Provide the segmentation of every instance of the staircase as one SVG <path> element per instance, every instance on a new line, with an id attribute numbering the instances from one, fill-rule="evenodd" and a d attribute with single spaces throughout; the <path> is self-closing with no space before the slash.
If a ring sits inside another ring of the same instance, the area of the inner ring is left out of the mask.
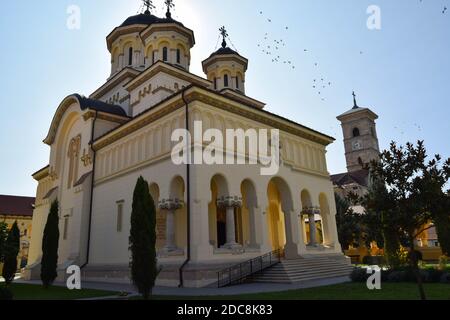
<path id="1" fill-rule="evenodd" d="M 267 269 L 251 278 L 251 281 L 255 282 L 270 283 L 293 283 L 330 278 L 350 276 L 353 269 L 349 262 L 342 258 L 323 256 L 325 257 L 311 257 L 294 260 L 282 260 L 279 264 Z"/>

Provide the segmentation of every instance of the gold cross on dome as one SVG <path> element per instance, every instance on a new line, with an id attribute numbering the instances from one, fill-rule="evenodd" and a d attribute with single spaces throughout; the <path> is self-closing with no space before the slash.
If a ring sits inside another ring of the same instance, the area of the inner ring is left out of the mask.
<path id="1" fill-rule="evenodd" d="M 157 8 L 153 5 L 153 1 L 151 0 L 143 0 L 144 4 L 144 5 L 146 8 L 146 12 L 149 12 L 149 14 L 151 10 Z"/>

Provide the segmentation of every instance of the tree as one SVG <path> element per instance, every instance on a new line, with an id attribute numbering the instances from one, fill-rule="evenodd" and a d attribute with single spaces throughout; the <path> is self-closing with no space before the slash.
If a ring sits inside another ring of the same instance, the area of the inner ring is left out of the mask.
<path id="1" fill-rule="evenodd" d="M 7 224 L 3 222 L 0 222 L 0 263 L 3 263 L 4 259 L 5 245 L 8 235 Z"/>
<path id="2" fill-rule="evenodd" d="M 56 199 L 51 205 L 50 211 L 47 220 L 44 231 L 42 243 L 42 250 L 41 273 L 41 278 L 44 288 L 48 289 L 50 285 L 52 285 L 57 276 L 58 249 L 59 243 L 59 220 L 58 209 L 59 205 Z"/>
<path id="3" fill-rule="evenodd" d="M 17 258 L 20 248 L 20 231 L 17 225 L 16 221 L 9 232 L 4 248 L 5 252 L 4 253 L 4 264 L 3 268 L 2 275 L 5 281 L 8 286 L 14 279 L 15 275 L 17 271 Z"/>
<path id="4" fill-rule="evenodd" d="M 348 250 L 350 246 L 359 247 L 359 243 L 361 236 L 361 219 L 360 215 L 354 212 L 350 207 L 350 202 L 346 199 L 335 193 L 336 211 L 337 209 L 336 217 L 336 221 L 339 241 L 341 245 L 344 250 Z"/>
<path id="5" fill-rule="evenodd" d="M 399 267 L 401 263 L 400 254 L 400 249 L 399 230 L 397 224 L 394 220 L 396 216 L 392 213 L 392 209 L 391 205 L 393 200 L 389 198 L 390 196 L 384 183 L 378 179 L 371 177 L 369 186 L 368 193 L 361 198 L 361 203 L 365 210 L 365 215 L 363 215 L 363 222 L 366 246 L 369 246 L 371 242 L 375 241 L 379 248 L 383 248 L 387 264 L 394 269 Z"/>
<path id="6" fill-rule="evenodd" d="M 431 161 L 427 162 L 427 154 L 423 141 L 418 141 L 416 146 L 408 142 L 405 147 L 398 147 L 395 142 L 391 143 L 390 148 L 381 154 L 379 162 L 375 161 L 371 163 L 371 174 L 376 181 L 383 181 L 385 185 L 385 200 L 379 197 L 375 197 L 377 202 L 385 201 L 386 206 L 383 215 L 383 226 L 390 226 L 392 233 L 403 246 L 407 247 L 409 251 L 408 256 L 409 263 L 416 277 L 421 298 L 425 300 L 426 298 L 418 265 L 420 254 L 415 249 L 415 239 L 426 230 L 429 221 L 446 211 L 448 207 L 442 189 L 448 181 L 448 175 L 440 174 L 439 165 L 441 158 L 437 154 Z M 369 203 L 369 209 L 376 209 L 377 206 Z M 448 167 L 444 167 L 441 172 L 448 173 Z M 446 165 L 450 164 L 450 160 L 446 160 Z"/>
<path id="7" fill-rule="evenodd" d="M 435 155 L 435 157 L 423 166 L 421 176 L 416 179 L 416 187 L 420 192 L 423 207 L 430 213 L 432 222 L 433 222 L 437 232 L 440 245 L 444 255 L 450 256 L 450 190 L 444 191 L 445 186 L 447 185 L 450 177 L 450 159 L 447 159 L 441 166 L 441 158 L 439 155 Z"/>
<path id="8" fill-rule="evenodd" d="M 129 241 L 129 248 L 131 251 L 131 274 L 133 283 L 145 299 L 149 299 L 152 293 L 156 278 L 158 274 L 157 268 L 156 249 L 156 211 L 154 201 L 151 196 L 147 182 L 141 176 L 137 182 L 133 196 L 131 219 L 131 227 Z"/>

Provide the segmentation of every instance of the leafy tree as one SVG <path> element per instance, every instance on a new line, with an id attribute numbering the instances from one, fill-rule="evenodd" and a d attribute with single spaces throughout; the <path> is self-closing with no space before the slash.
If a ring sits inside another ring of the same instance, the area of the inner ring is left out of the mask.
<path id="1" fill-rule="evenodd" d="M 337 194 L 335 194 L 336 210 L 337 208 L 336 219 L 339 242 L 344 250 L 348 250 L 350 246 L 359 247 L 359 241 L 361 237 L 361 219 L 360 215 L 354 212 L 350 207 L 350 203 L 348 199 L 344 198 Z"/>
<path id="2" fill-rule="evenodd" d="M 4 260 L 5 245 L 8 235 L 7 224 L 3 222 L 0 222 L 0 262 L 1 264 Z"/>
<path id="3" fill-rule="evenodd" d="M 417 177 L 415 183 L 416 188 L 419 190 L 423 207 L 430 213 L 432 222 L 434 223 L 437 232 L 440 245 L 444 255 L 450 256 L 450 190 L 443 191 L 449 180 L 450 174 L 450 159 L 447 159 L 441 166 L 441 158 L 439 155 L 435 155 L 435 157 L 427 163 L 423 164 L 421 176 Z"/>
<path id="4" fill-rule="evenodd" d="M 148 184 L 141 176 L 137 182 L 133 196 L 131 219 L 131 226 L 129 242 L 131 253 L 131 274 L 133 283 L 145 299 L 149 299 L 152 293 L 156 278 L 158 274 L 157 268 L 156 249 L 156 211 L 154 201 L 150 194 Z"/>
<path id="5" fill-rule="evenodd" d="M 440 161 L 440 156 L 436 156 L 430 161 L 426 163 L 427 155 L 423 141 L 418 141 L 416 146 L 408 142 L 405 147 L 398 147 L 395 142 L 391 142 L 390 149 L 382 152 L 379 163 L 375 161 L 371 163 L 371 174 L 376 181 L 383 181 L 386 186 L 382 196 L 375 196 L 375 203 L 368 203 L 369 209 L 377 209 L 377 203 L 384 201 L 386 206 L 382 214 L 382 227 L 389 227 L 390 231 L 389 236 L 394 236 L 409 252 L 408 257 L 409 263 L 416 277 L 421 298 L 425 300 L 426 298 L 418 265 L 420 253 L 415 250 L 415 240 L 425 229 L 428 222 L 441 213 L 447 210 L 442 188 L 449 179 L 437 172 Z M 443 178 L 440 183 L 436 182 L 437 177 Z M 448 168 L 444 168 L 442 172 L 448 172 Z M 450 163 L 449 159 L 446 164 Z"/>
<path id="6" fill-rule="evenodd" d="M 377 179 L 372 178 L 366 195 L 362 197 L 361 202 L 362 205 L 365 209 L 365 214 L 363 217 L 363 221 L 366 245 L 369 246 L 372 241 L 376 241 L 378 247 L 384 249 L 386 259 L 389 266 L 394 269 L 400 266 L 401 262 L 400 255 L 400 250 L 399 229 L 396 222 L 394 221 L 395 215 L 393 214 L 391 205 L 393 200 L 391 199 L 384 183 Z"/>
<path id="7" fill-rule="evenodd" d="M 14 279 L 17 269 L 17 258 L 20 248 L 20 231 L 16 221 L 9 232 L 5 245 L 4 260 L 4 264 L 3 268 L 2 275 L 5 281 L 8 286 Z"/>
<path id="8" fill-rule="evenodd" d="M 41 278 L 44 288 L 48 288 L 53 283 L 57 276 L 58 249 L 59 243 L 59 219 L 58 210 L 59 204 L 57 200 L 52 203 L 45 227 L 43 236 L 42 247 L 41 275 Z"/>

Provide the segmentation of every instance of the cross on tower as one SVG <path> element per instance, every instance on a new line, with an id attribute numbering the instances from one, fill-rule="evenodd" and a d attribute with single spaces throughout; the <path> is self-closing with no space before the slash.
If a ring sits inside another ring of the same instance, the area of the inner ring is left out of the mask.
<path id="1" fill-rule="evenodd" d="M 150 14 L 151 10 L 157 8 L 153 5 L 153 1 L 151 0 L 143 0 L 144 4 L 144 5 L 146 8 L 145 14 Z"/>
<path id="2" fill-rule="evenodd" d="M 170 13 L 171 7 L 172 9 L 175 5 L 173 1 L 174 0 L 165 0 L 165 4 L 167 7 L 167 11 L 166 16 L 167 18 L 171 18 L 171 11 Z"/>
<path id="3" fill-rule="evenodd" d="M 227 45 L 226 40 L 227 36 L 228 38 L 228 34 L 226 30 L 225 26 L 224 26 L 219 29 L 220 33 L 221 34 L 223 38 L 222 47 L 225 48 L 226 48 Z"/>
<path id="4" fill-rule="evenodd" d="M 357 104 L 356 99 L 356 95 L 354 91 L 353 90 L 352 96 L 353 94 L 354 106 L 353 108 L 358 108 L 359 106 Z"/>

